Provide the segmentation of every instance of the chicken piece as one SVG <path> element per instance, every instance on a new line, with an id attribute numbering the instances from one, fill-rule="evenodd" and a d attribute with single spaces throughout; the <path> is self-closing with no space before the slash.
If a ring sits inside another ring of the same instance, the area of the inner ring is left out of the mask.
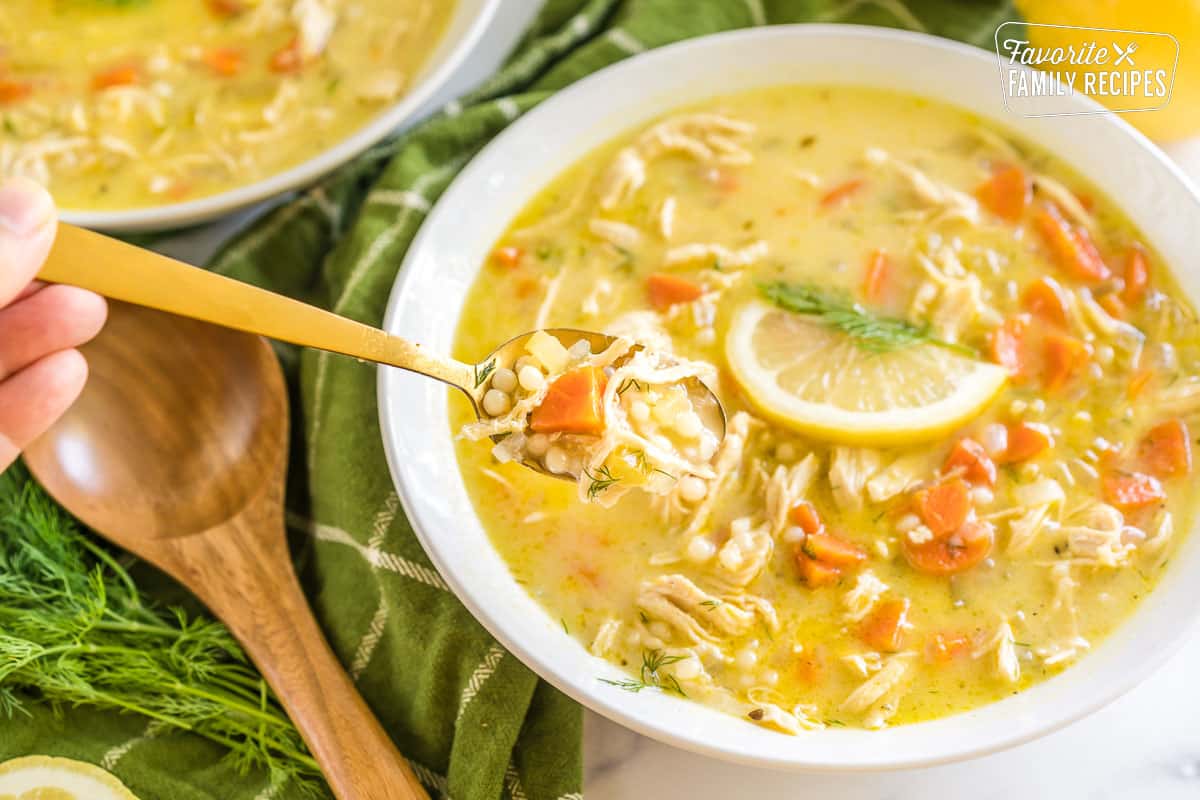
<path id="1" fill-rule="evenodd" d="M 820 466 L 820 459 L 815 453 L 809 453 L 804 459 L 790 466 L 778 465 L 767 481 L 765 489 L 765 510 L 772 534 L 777 535 L 788 526 L 788 516 L 792 508 L 805 499 Z"/>
<path id="2" fill-rule="evenodd" d="M 1117 509 L 1105 503 L 1095 502 L 1074 514 L 1060 529 L 1060 533 L 1066 536 L 1072 558 L 1078 562 L 1096 566 L 1118 567 L 1124 564 L 1135 549 L 1134 545 L 1125 541 L 1125 516 Z"/>
<path id="3" fill-rule="evenodd" d="M 681 540 L 689 540 L 703 529 L 726 487 L 740 471 L 747 441 L 753 431 L 763 426 L 762 421 L 745 412 L 738 411 L 728 422 L 725 436 L 715 457 L 712 469 L 712 477 L 707 480 L 707 491 L 705 497 L 696 507 L 688 524 L 681 534 Z"/>
<path id="4" fill-rule="evenodd" d="M 1013 632 L 1010 624 L 1007 619 L 1002 619 L 990 636 L 972 651 L 972 658 L 979 659 L 990 654 L 995 658 L 993 664 L 996 675 L 1010 683 L 1016 684 L 1019 680 L 1021 672 L 1019 659 L 1016 652 Z"/>
<path id="5" fill-rule="evenodd" d="M 646 182 L 646 163 L 635 147 L 629 146 L 619 151 L 613 163 L 603 176 L 598 188 L 601 208 L 605 210 L 611 210 L 631 200 Z"/>
<path id="6" fill-rule="evenodd" d="M 733 603 L 724 602 L 719 598 L 705 592 L 683 575 L 676 574 L 662 576 L 643 583 L 637 599 L 637 606 L 648 615 L 667 624 L 691 643 L 709 642 L 714 643 L 720 639 L 743 635 L 754 622 L 755 614 Z"/>
<path id="7" fill-rule="evenodd" d="M 1072 574 L 1072 564 L 1068 561 L 1062 561 L 1050 565 L 1049 576 L 1054 588 L 1050 612 L 1057 615 L 1058 626 L 1062 632 L 1058 639 L 1035 649 L 1035 654 L 1041 658 L 1044 664 L 1051 665 L 1075 658 L 1080 653 L 1090 648 L 1090 643 L 1080 635 L 1078 627 L 1078 613 L 1075 601 L 1075 591 L 1079 586 Z"/>
<path id="8" fill-rule="evenodd" d="M 860 510 L 864 504 L 864 492 L 867 482 L 879 471 L 881 464 L 881 456 L 877 450 L 839 446 L 833 449 L 828 478 L 835 501 L 841 509 L 849 511 Z"/>
<path id="9" fill-rule="evenodd" d="M 918 452 L 900 457 L 871 477 L 866 484 L 867 494 L 872 503 L 882 503 L 917 486 L 930 472 L 931 457 L 927 454 Z"/>
<path id="10" fill-rule="evenodd" d="M 769 244 L 763 240 L 759 240 L 735 250 L 720 244 L 712 243 L 692 243 L 671 248 L 667 251 L 664 262 L 666 267 L 673 267 L 703 262 L 716 265 L 721 270 L 740 269 L 750 266 L 764 259 L 769 254 Z"/>
<path id="11" fill-rule="evenodd" d="M 913 660 L 913 653 L 900 653 L 886 659 L 879 670 L 851 693 L 841 705 L 841 709 L 847 713 L 863 715 L 864 726 L 871 728 L 881 728 L 895 712 L 910 674 Z"/>
<path id="12" fill-rule="evenodd" d="M 621 621 L 611 617 L 602 624 L 589 647 L 590 652 L 598 656 L 606 658 L 616 653 L 617 638 L 623 626 Z"/>
<path id="13" fill-rule="evenodd" d="M 298 30 L 297 43 L 301 56 L 306 60 L 315 58 L 324 52 L 336 26 L 337 16 L 330 4 L 324 0 L 296 0 L 291 13 L 292 19 Z"/>
<path id="14" fill-rule="evenodd" d="M 889 586 L 878 579 L 870 569 L 863 571 L 859 574 L 855 585 L 843 595 L 842 602 L 847 610 L 845 615 L 848 620 L 854 622 L 860 622 L 872 611 L 884 593 L 888 591 Z"/>
<path id="15" fill-rule="evenodd" d="M 588 224 L 589 233 L 601 239 L 624 251 L 633 251 L 638 249 L 642 241 L 643 235 L 639 229 L 629 224 L 600 218 L 592 218 Z"/>
<path id="16" fill-rule="evenodd" d="M 929 278 L 919 288 L 909 309 L 910 318 L 928 322 L 937 336 L 945 341 L 956 342 L 970 325 L 978 319 L 990 325 L 1000 324 L 1001 316 L 984 300 L 982 282 L 978 276 L 964 267 L 954 250 L 948 246 L 941 246 L 931 255 L 920 251 L 916 252 L 916 261 Z"/>
<path id="17" fill-rule="evenodd" d="M 745 587 L 761 572 L 768 562 L 773 551 L 774 542 L 769 526 L 764 524 L 757 527 L 752 527 L 752 520 L 746 516 L 733 521 L 730 526 L 730 535 L 718 552 L 715 563 L 720 580 L 732 587 Z"/>
<path id="18" fill-rule="evenodd" d="M 795 735 L 805 729 L 794 714 L 788 712 L 773 703 L 759 703 L 746 714 L 747 718 L 759 725 L 784 733 Z"/>
<path id="19" fill-rule="evenodd" d="M 978 202 L 968 194 L 958 190 L 946 183 L 936 180 L 912 164 L 892 156 L 888 152 L 878 148 L 870 148 L 866 151 L 865 159 L 869 165 L 880 167 L 888 166 L 905 180 L 916 197 L 924 203 L 932 208 L 935 213 L 933 219 L 938 221 L 956 219 L 972 224 L 978 224 L 980 219 Z"/>

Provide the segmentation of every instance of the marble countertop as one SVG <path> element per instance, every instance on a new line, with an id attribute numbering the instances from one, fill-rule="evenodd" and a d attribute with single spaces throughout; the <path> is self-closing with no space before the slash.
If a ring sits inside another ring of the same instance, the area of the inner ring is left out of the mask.
<path id="1" fill-rule="evenodd" d="M 730 764 L 674 748 L 639 735 L 588 711 L 585 722 L 585 790 L 588 800 L 624 800 L 631 797 L 650 797 L 660 800 L 724 800 L 750 798 L 757 800 L 790 800 L 800 796 L 834 800 L 928 800 L 934 798 L 993 800 L 1053 798 L 1057 800 L 1200 800 L 1200 648 L 1200 636 L 1194 635 L 1182 651 L 1148 681 L 1105 709 L 1061 731 L 1015 749 L 962 763 L 928 769 L 860 774 L 811 774 L 778 772 Z M 495 70 L 541 0 L 502 0 L 499 16 L 475 55 L 430 108 L 436 108 Z M 246 215 L 240 215 L 164 243 L 162 249 L 193 263 L 201 263 L 224 236 L 244 222 Z M 1172 156 L 1200 183 L 1200 143 L 1200 139 L 1167 148 Z"/>

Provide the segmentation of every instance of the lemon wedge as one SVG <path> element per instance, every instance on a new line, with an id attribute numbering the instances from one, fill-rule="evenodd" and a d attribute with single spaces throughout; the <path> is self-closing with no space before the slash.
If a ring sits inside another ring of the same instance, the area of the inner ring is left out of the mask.
<path id="1" fill-rule="evenodd" d="M 0 764 L 0 800 L 138 800 L 119 779 L 97 766 L 71 759 L 45 756 L 29 756 L 10 760 Z"/>
<path id="2" fill-rule="evenodd" d="M 738 308 L 726 338 L 726 357 L 732 374 L 748 398 L 764 415 L 778 423 L 817 438 L 840 443 L 878 446 L 906 444 L 934 438 L 959 426 L 980 413 L 1004 386 L 1008 374 L 1001 367 L 969 358 L 934 344 L 919 344 L 881 353 L 860 348 L 846 335 L 811 319 L 755 301 Z"/>

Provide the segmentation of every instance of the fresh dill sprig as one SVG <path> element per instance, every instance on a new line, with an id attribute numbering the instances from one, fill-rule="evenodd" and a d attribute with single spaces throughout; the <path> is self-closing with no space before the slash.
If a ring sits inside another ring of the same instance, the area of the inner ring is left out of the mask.
<path id="1" fill-rule="evenodd" d="M 619 478 L 615 477 L 607 466 L 600 466 L 594 474 L 586 469 L 584 469 L 584 473 L 591 481 L 587 490 L 587 495 L 589 499 L 594 499 L 600 494 L 612 486 L 619 482 Z"/>
<path id="2" fill-rule="evenodd" d="M 0 475 L 0 715 L 18 715 L 28 702 L 46 702 L 56 707 L 81 705 L 141 715 L 206 738 L 228 748 L 232 762 L 242 771 L 259 766 L 270 770 L 275 782 L 291 779 L 298 793 L 324 796 L 319 769 L 284 711 L 226 628 L 215 621 L 176 609 L 160 609 L 143 596 L 119 557 L 79 530 L 71 517 L 54 504 L 19 464 Z"/>
<path id="3" fill-rule="evenodd" d="M 643 390 L 641 383 L 635 378 L 626 378 L 619 387 L 616 392 L 619 397 L 631 388 L 635 388 L 639 391 Z"/>
<path id="4" fill-rule="evenodd" d="M 612 680 L 603 678 L 598 679 L 603 683 L 636 693 L 648 688 L 657 688 L 664 691 L 672 691 L 684 697 L 688 697 L 673 674 L 659 672 L 664 667 L 682 661 L 686 657 L 668 655 L 659 650 L 644 650 L 642 656 L 643 660 L 639 679 Z"/>
<path id="5" fill-rule="evenodd" d="M 928 325 L 917 325 L 904 319 L 877 315 L 869 311 L 843 293 L 828 291 L 812 285 L 777 281 L 758 284 L 761 294 L 777 306 L 793 313 L 816 317 L 826 326 L 844 333 L 859 347 L 870 352 L 885 353 L 920 344 L 933 344 L 970 356 L 977 356 L 976 351 L 966 346 L 945 341 L 933 335 Z"/>
<path id="6" fill-rule="evenodd" d="M 473 366 L 474 378 L 474 388 L 479 388 L 488 378 L 495 369 L 496 365 L 495 359 L 491 359 L 487 363 L 483 365 L 482 369 L 477 365 Z"/>

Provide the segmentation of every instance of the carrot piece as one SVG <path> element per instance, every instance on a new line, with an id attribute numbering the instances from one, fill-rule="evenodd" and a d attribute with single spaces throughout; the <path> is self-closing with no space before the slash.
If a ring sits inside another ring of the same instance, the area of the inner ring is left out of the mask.
<path id="1" fill-rule="evenodd" d="M 32 83 L 25 81 L 21 81 L 6 79 L 0 79 L 0 104 L 16 102 L 24 99 L 32 93 Z"/>
<path id="2" fill-rule="evenodd" d="M 989 345 L 993 361 L 1004 368 L 1015 378 L 1024 378 L 1028 372 L 1024 345 L 1030 322 L 1028 315 L 1022 314 L 1007 319 L 1001 326 L 993 330 L 989 336 Z"/>
<path id="3" fill-rule="evenodd" d="M 838 567 L 819 561 L 808 556 L 803 551 L 796 551 L 796 561 L 802 582 L 810 588 L 818 588 L 837 584 L 841 579 L 841 571 Z"/>
<path id="4" fill-rule="evenodd" d="M 492 254 L 492 258 L 498 263 L 509 268 L 514 268 L 518 266 L 525 252 L 520 248 L 513 246 L 503 246 L 495 249 Z"/>
<path id="5" fill-rule="evenodd" d="M 797 677 L 800 682 L 808 686 L 815 686 L 823 681 L 825 674 L 825 651 L 823 646 L 818 645 L 811 648 L 807 647 L 797 658 L 795 668 Z"/>
<path id="6" fill-rule="evenodd" d="M 1150 430 L 1143 439 L 1140 447 L 1141 457 L 1150 471 L 1162 477 L 1190 473 L 1192 466 L 1192 455 L 1190 435 L 1186 423 L 1180 419 L 1172 419 L 1159 424 Z"/>
<path id="7" fill-rule="evenodd" d="M 883 298 L 891 269 L 891 263 L 885 251 L 881 249 L 876 249 L 870 254 L 864 280 L 864 295 L 868 301 L 879 302 Z"/>
<path id="8" fill-rule="evenodd" d="M 789 511 L 789 521 L 793 524 L 798 526 L 807 534 L 816 534 L 822 532 L 824 526 L 815 507 L 809 501 L 801 501 Z"/>
<path id="9" fill-rule="evenodd" d="M 1046 336 L 1044 345 L 1045 373 L 1043 380 L 1045 388 L 1052 392 L 1063 388 L 1084 369 L 1090 357 L 1090 347 L 1080 339 L 1064 334 L 1053 332 Z"/>
<path id="10" fill-rule="evenodd" d="M 1086 231 L 1070 224 L 1055 205 L 1047 203 L 1039 208 L 1035 216 L 1035 224 L 1059 267 L 1074 277 L 1089 281 L 1101 281 L 1111 277 L 1111 272 L 1100 256 Z"/>
<path id="11" fill-rule="evenodd" d="M 933 663 L 944 665 L 969 651 L 971 647 L 972 642 L 969 636 L 960 632 L 939 631 L 930 635 L 926 642 L 925 651 L 926 660 Z"/>
<path id="12" fill-rule="evenodd" d="M 1113 292 L 1109 292 L 1101 295 L 1097 298 L 1097 303 L 1114 318 L 1121 319 L 1125 317 L 1127 309 L 1125 303 L 1117 293 Z"/>
<path id="13" fill-rule="evenodd" d="M 1042 276 L 1029 285 L 1021 297 L 1022 307 L 1034 315 L 1053 323 L 1060 325 L 1066 325 L 1068 311 L 1066 293 L 1060 283 L 1050 276 Z"/>
<path id="14" fill-rule="evenodd" d="M 1126 255 L 1124 270 L 1124 286 L 1120 298 L 1129 304 L 1136 304 L 1142 299 L 1149 283 L 1149 268 L 1144 250 L 1137 244 L 1130 247 Z"/>
<path id="15" fill-rule="evenodd" d="M 601 369 L 594 367 L 582 367 L 564 373 L 550 385 L 542 402 L 530 415 L 530 427 L 534 432 L 549 433 L 557 432 L 598 435 L 603 432 L 604 426 L 602 398 L 606 377 Z"/>
<path id="16" fill-rule="evenodd" d="M 694 301 L 703 295 L 703 290 L 701 286 L 689 280 L 670 273 L 654 273 L 647 277 L 647 288 L 651 305 L 657 310 L 664 311 L 676 304 Z"/>
<path id="17" fill-rule="evenodd" d="M 227 77 L 236 76 L 245 66 L 245 53 L 239 49 L 231 47 L 215 47 L 205 52 L 202 58 L 203 62 L 216 74 Z"/>
<path id="18" fill-rule="evenodd" d="M 1127 395 L 1130 400 L 1136 399 L 1144 390 L 1150 382 L 1154 375 L 1154 371 L 1150 369 L 1143 369 L 1133 375 L 1129 383 L 1127 391 Z"/>
<path id="19" fill-rule="evenodd" d="M 842 538 L 826 533 L 817 532 L 808 534 L 800 548 L 801 553 L 810 559 L 819 561 L 827 565 L 840 568 L 854 566 L 863 562 L 867 559 L 867 553 L 859 546 Z"/>
<path id="20" fill-rule="evenodd" d="M 1053 446 L 1053 438 L 1048 428 L 1044 425 L 1036 423 L 1019 422 L 1008 426 L 1008 441 L 1007 448 L 1000 460 L 1004 464 L 1026 461 Z"/>
<path id="21" fill-rule="evenodd" d="M 977 188 L 975 194 L 982 205 L 998 217 L 1014 223 L 1020 220 L 1032 198 L 1032 182 L 1026 172 L 1018 165 L 1003 165 L 996 168 L 991 177 Z"/>
<path id="22" fill-rule="evenodd" d="M 93 90 L 99 91 L 120 86 L 137 85 L 141 80 L 141 71 L 137 66 L 126 64 L 112 67 L 95 74 L 92 79 L 91 86 Z"/>
<path id="23" fill-rule="evenodd" d="M 994 530 L 990 524 L 979 521 L 970 521 L 953 533 L 918 544 L 914 543 L 906 536 L 902 538 L 902 549 L 907 560 L 912 567 L 923 573 L 936 576 L 946 576 L 962 572 L 975 566 L 984 560 L 990 552 L 994 541 Z"/>
<path id="24" fill-rule="evenodd" d="M 831 188 L 821 196 L 819 203 L 822 209 L 828 209 L 840 205 L 849 199 L 854 194 L 863 187 L 865 181 L 857 178 L 848 180 Z"/>
<path id="25" fill-rule="evenodd" d="M 995 464 L 982 445 L 978 442 L 972 439 L 964 437 L 956 442 L 943 465 L 943 470 L 948 471 L 956 469 L 961 469 L 966 480 L 972 483 L 994 486 L 997 472 Z"/>
<path id="26" fill-rule="evenodd" d="M 246 8 L 240 0 L 207 0 L 206 4 L 212 13 L 216 15 L 226 17 L 235 16 L 244 12 Z"/>
<path id="27" fill-rule="evenodd" d="M 293 37 L 288 43 L 273 53 L 268 62 L 268 67 L 273 72 L 283 74 L 298 72 L 305 64 L 298 37 Z"/>
<path id="28" fill-rule="evenodd" d="M 1106 501 L 1124 512 L 1163 502 L 1167 497 L 1161 483 L 1157 478 L 1143 473 L 1133 472 L 1106 475 L 1103 480 L 1103 491 Z"/>
<path id="29" fill-rule="evenodd" d="M 935 537 L 945 536 L 955 531 L 963 525 L 970 510 L 969 489 L 964 481 L 956 478 L 915 492 L 913 496 L 913 508 Z"/>
<path id="30" fill-rule="evenodd" d="M 858 631 L 859 638 L 874 650 L 882 652 L 895 652 L 901 649 L 905 635 L 909 627 L 908 616 L 910 604 L 907 598 L 881 602 L 861 625 Z"/>

